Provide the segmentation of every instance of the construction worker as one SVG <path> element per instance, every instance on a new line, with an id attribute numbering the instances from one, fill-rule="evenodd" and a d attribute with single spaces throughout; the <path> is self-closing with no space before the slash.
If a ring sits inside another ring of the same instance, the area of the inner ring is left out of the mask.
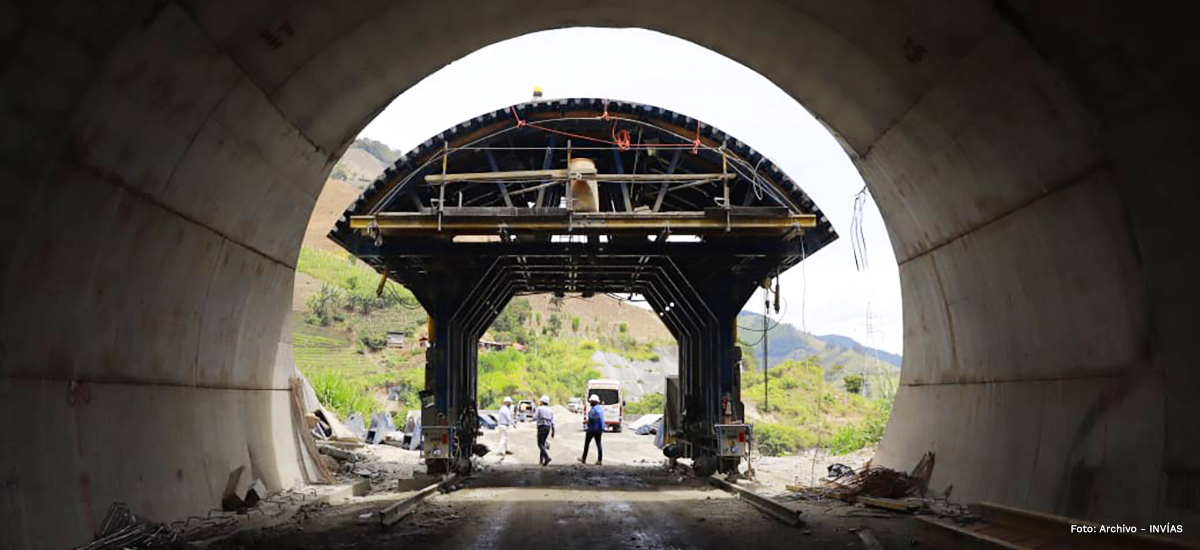
<path id="1" fill-rule="evenodd" d="M 554 411 L 549 407 L 550 399 L 548 395 L 543 395 L 540 400 L 540 404 L 535 410 L 533 419 L 537 427 L 537 439 L 540 452 L 540 462 L 542 466 L 548 465 L 551 461 L 548 451 L 547 437 L 553 438 L 555 431 Z"/>
<path id="2" fill-rule="evenodd" d="M 601 438 L 604 431 L 605 425 L 603 410 L 600 404 L 600 399 L 596 394 L 592 394 L 589 398 L 589 408 L 587 412 L 585 443 L 583 454 L 578 460 L 585 465 L 591 441 L 595 440 L 597 451 L 597 466 L 602 464 L 603 453 L 601 443 Z"/>
<path id="3" fill-rule="evenodd" d="M 513 424 L 513 414 L 512 409 L 513 399 L 510 397 L 505 397 L 502 406 L 499 411 L 498 418 L 499 442 L 499 450 L 501 454 L 501 461 L 505 455 L 511 455 L 512 453 L 509 449 L 508 443 L 509 429 Z"/>

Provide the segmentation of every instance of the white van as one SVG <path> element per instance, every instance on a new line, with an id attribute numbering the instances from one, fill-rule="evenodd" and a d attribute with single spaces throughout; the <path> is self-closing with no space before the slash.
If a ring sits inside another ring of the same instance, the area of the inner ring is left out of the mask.
<path id="1" fill-rule="evenodd" d="M 592 395 L 599 397 L 603 412 L 606 427 L 611 427 L 614 432 L 621 431 L 624 403 L 619 381 L 610 379 L 594 379 L 588 381 L 585 395 L 589 400 Z M 587 421 L 587 411 L 592 406 L 589 402 L 584 412 L 584 422 L 585 428 Z"/>

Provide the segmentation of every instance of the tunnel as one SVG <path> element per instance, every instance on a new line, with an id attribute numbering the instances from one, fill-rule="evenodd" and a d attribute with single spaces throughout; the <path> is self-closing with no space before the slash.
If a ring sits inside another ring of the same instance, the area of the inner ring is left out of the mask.
<path id="1" fill-rule="evenodd" d="M 904 306 L 904 363 L 895 408 L 875 462 L 907 470 L 927 451 L 938 456 L 931 486 L 965 502 L 990 501 L 1097 521 L 1193 523 L 1198 516 L 1197 412 L 1190 402 L 1200 385 L 1192 357 L 1200 348 L 1188 328 L 1197 303 L 1192 145 L 1196 144 L 1196 41 L 1188 20 L 1170 6 L 1114 0 L 1044 3 L 1016 0 L 955 2 L 781 1 L 391 3 L 133 1 L 111 5 L 66 0 L 5 5 L 0 37 L 5 45 L 0 254 L 0 410 L 6 422 L 0 454 L 0 547 L 59 548 L 88 541 L 113 501 L 165 520 L 203 513 L 218 504 L 228 472 L 244 465 L 274 491 L 305 482 L 287 388 L 292 369 L 289 303 L 301 237 L 322 183 L 351 140 L 393 97 L 440 67 L 488 44 L 539 30 L 578 26 L 643 27 L 686 39 L 743 63 L 788 93 L 829 127 L 860 171 L 880 208 L 899 264 Z"/>

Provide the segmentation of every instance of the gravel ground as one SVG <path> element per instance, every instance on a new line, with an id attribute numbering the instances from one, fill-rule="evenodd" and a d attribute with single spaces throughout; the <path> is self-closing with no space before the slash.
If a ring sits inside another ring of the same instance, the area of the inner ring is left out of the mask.
<path id="1" fill-rule="evenodd" d="M 498 431 L 485 430 L 482 441 L 494 451 L 477 462 L 477 471 L 452 493 L 433 495 L 397 525 L 384 529 L 366 516 L 413 493 L 396 490 L 398 479 L 413 483 L 424 477 L 418 453 L 385 446 L 366 446 L 356 451 L 370 458 L 351 469 L 372 474 L 373 492 L 341 505 L 306 509 L 287 524 L 256 532 L 242 533 L 210 547 L 218 550 L 350 548 L 381 549 L 390 548 L 479 549 L 548 547 L 557 550 L 608 548 L 642 549 L 659 548 L 729 549 L 734 548 L 863 548 L 854 531 L 868 527 L 889 549 L 911 546 L 916 526 L 910 517 L 873 511 L 831 500 L 811 501 L 781 496 L 780 501 L 801 512 L 806 525 L 791 528 L 683 470 L 670 472 L 651 437 L 629 432 L 605 433 L 605 465 L 595 466 L 594 450 L 587 465 L 576 463 L 583 441 L 582 416 L 563 411 L 557 413 L 559 427 L 551 445 L 552 465 L 539 466 L 535 429 L 530 422 L 515 427 L 510 434 L 511 455 L 502 457 L 497 453 Z M 760 493 L 782 492 L 784 483 L 811 482 L 812 454 L 789 457 L 768 457 L 755 461 Z M 817 475 L 825 473 L 824 465 L 836 461 L 858 468 L 874 453 L 869 449 L 841 457 L 817 457 Z M 353 471 L 340 474 L 346 479 L 354 479 Z"/>

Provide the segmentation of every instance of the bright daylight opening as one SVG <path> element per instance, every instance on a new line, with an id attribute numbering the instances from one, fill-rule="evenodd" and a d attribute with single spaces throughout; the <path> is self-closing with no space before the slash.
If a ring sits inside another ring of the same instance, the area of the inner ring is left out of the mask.
<path id="1" fill-rule="evenodd" d="M 432 324 L 411 291 L 393 282 L 382 283 L 377 272 L 325 236 L 338 220 L 398 157 L 467 119 L 532 100 L 597 97 L 656 106 L 694 117 L 759 151 L 811 198 L 842 236 L 775 279 L 741 307 L 736 334 L 742 409 L 735 420 L 753 425 L 753 446 L 744 465 L 772 487 L 824 475 L 826 464 L 843 463 L 858 468 L 871 458 L 885 426 L 901 365 L 901 302 L 896 261 L 879 213 L 853 164 L 828 130 L 792 98 L 753 70 L 690 42 L 647 30 L 579 28 L 536 33 L 488 46 L 442 69 L 401 94 L 364 129 L 333 169 L 319 199 L 304 240 L 295 282 L 293 340 L 297 367 L 311 381 L 324 407 L 359 435 L 393 445 L 366 447 L 389 476 L 408 477 L 423 469 L 421 410 Z M 669 434 L 661 434 L 669 384 L 678 388 L 680 347 L 662 319 L 680 310 L 668 299 L 656 313 L 641 293 L 585 292 L 517 293 L 478 340 L 477 396 L 482 464 L 535 465 L 541 460 L 532 420 L 539 397 L 547 395 L 564 428 L 553 451 L 565 462 L 582 447 L 584 418 L 593 394 L 609 412 L 606 464 L 660 463 L 671 453 Z M 702 243 L 706 238 L 683 228 L 644 236 L 648 243 Z M 453 244 L 519 242 L 518 235 L 476 233 L 454 235 Z M 610 243 L 610 235 L 549 234 L 550 243 Z M 609 155 L 591 141 L 575 139 L 573 156 Z M 545 184 L 530 187 L 519 207 L 541 206 Z M 574 60 L 601 57 L 624 70 L 603 72 Z M 638 61 L 651 49 L 672 63 L 652 64 Z M 633 171 L 658 165 L 641 156 L 631 159 Z M 550 150 L 567 148 L 547 141 L 545 165 L 523 168 L 550 168 Z M 492 157 L 516 148 L 511 146 L 488 151 L 490 167 L 501 165 Z M 445 199 L 450 206 L 465 204 L 461 191 Z M 667 151 L 647 149 L 667 166 Z M 558 195 L 553 206 L 565 206 L 569 198 Z"/>

